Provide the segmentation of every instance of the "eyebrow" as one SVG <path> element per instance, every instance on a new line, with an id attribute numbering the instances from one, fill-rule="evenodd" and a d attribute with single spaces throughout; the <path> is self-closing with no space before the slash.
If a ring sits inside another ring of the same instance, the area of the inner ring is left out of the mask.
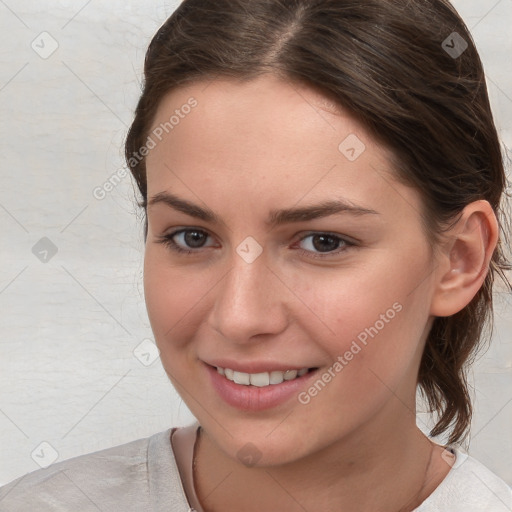
<path id="1" fill-rule="evenodd" d="M 338 199 L 334 200 L 327 200 L 317 204 L 310 206 L 271 210 L 266 225 L 273 228 L 279 225 L 308 221 L 333 215 L 343 213 L 347 213 L 356 216 L 360 216 L 369 214 L 376 215 L 381 215 L 377 211 L 359 206 L 345 199 Z M 214 224 L 219 224 L 224 223 L 220 217 L 207 207 L 203 208 L 191 202 L 176 196 L 168 192 L 160 192 L 153 196 L 146 205 L 150 207 L 162 203 L 174 209 L 192 217 Z"/>

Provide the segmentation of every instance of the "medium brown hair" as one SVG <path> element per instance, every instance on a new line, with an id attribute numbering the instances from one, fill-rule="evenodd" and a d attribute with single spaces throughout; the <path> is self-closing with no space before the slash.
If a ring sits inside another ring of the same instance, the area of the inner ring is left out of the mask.
<path id="1" fill-rule="evenodd" d="M 379 141 L 392 151 L 397 180 L 417 189 L 422 197 L 422 221 L 434 249 L 442 234 L 469 203 L 481 199 L 489 201 L 498 219 L 500 238 L 483 285 L 473 299 L 463 310 L 449 317 L 436 317 L 426 343 L 418 374 L 418 385 L 432 412 L 438 413 L 438 420 L 430 434 L 436 436 L 452 428 L 448 442 L 459 441 L 467 436 L 472 416 L 472 409 L 467 380 L 467 370 L 481 344 L 485 325 L 489 324 L 491 338 L 493 305 L 492 288 L 495 274 L 499 274 L 512 290 L 504 271 L 511 269 L 503 250 L 505 217 L 502 201 L 506 180 L 501 149 L 490 106 L 482 63 L 466 25 L 448 0 L 184 0 L 153 37 L 145 58 L 143 89 L 125 145 L 126 160 L 139 189 L 145 214 L 147 205 L 147 188 L 145 158 L 134 158 L 145 145 L 157 110 L 164 96 L 175 88 L 195 81 L 222 78 L 248 80 L 269 72 L 288 80 L 305 84 L 320 91 L 352 114 Z M 148 227 L 145 215 L 145 238 Z"/>

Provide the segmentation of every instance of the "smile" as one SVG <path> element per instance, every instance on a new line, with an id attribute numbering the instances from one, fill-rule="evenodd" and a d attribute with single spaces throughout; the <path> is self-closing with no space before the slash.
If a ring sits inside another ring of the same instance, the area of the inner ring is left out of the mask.
<path id="1" fill-rule="evenodd" d="M 256 412 L 266 410 L 286 404 L 296 405 L 296 396 L 305 389 L 318 372 L 319 368 L 302 367 L 298 366 L 286 369 L 286 365 L 279 365 L 275 363 L 254 362 L 250 363 L 238 363 L 238 370 L 234 370 L 228 366 L 235 366 L 236 363 L 218 361 L 213 364 L 203 364 L 208 376 L 212 387 L 220 398 L 227 404 L 240 410 Z M 239 370 L 253 370 L 250 374 Z M 266 367 L 269 371 L 263 371 Z"/>
<path id="2" fill-rule="evenodd" d="M 280 384 L 284 381 L 289 381 L 301 377 L 314 368 L 303 368 L 299 370 L 289 370 L 254 373 L 248 373 L 236 371 L 229 368 L 216 367 L 218 373 L 234 383 L 247 386 L 263 387 Z"/>

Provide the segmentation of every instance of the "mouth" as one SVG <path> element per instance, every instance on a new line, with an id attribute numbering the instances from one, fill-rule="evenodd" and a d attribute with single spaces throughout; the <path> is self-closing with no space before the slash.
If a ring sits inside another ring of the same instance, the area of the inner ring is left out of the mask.
<path id="1" fill-rule="evenodd" d="M 297 365 L 293 367 L 274 363 L 255 361 L 245 363 L 230 361 L 212 361 L 203 364 L 209 378 L 211 386 L 218 396 L 228 405 L 247 412 L 258 412 L 272 409 L 276 407 L 285 407 L 296 402 L 298 396 L 314 379 L 320 368 L 316 367 L 301 367 Z"/>
<path id="2" fill-rule="evenodd" d="M 286 381 L 290 381 L 298 379 L 311 372 L 312 372 L 318 369 L 314 367 L 312 368 L 304 367 L 300 369 L 294 369 L 278 370 L 254 373 L 247 373 L 234 370 L 230 368 L 225 368 L 218 366 L 213 366 L 216 370 L 218 374 L 224 377 L 228 380 L 237 384 L 245 386 L 252 386 L 261 388 L 265 387 L 278 385 Z"/>

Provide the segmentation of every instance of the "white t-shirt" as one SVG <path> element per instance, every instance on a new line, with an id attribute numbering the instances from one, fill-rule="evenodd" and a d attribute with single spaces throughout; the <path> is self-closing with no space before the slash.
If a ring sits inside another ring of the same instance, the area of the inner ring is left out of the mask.
<path id="1" fill-rule="evenodd" d="M 189 512 L 193 510 L 188 503 L 170 440 L 172 429 L 168 429 L 146 438 L 55 463 L 45 469 L 38 469 L 19 478 L 0 488 L 0 512 Z M 512 488 L 482 464 L 454 446 L 456 461 L 445 478 L 434 492 L 417 508 L 414 512 L 512 512 Z"/>

